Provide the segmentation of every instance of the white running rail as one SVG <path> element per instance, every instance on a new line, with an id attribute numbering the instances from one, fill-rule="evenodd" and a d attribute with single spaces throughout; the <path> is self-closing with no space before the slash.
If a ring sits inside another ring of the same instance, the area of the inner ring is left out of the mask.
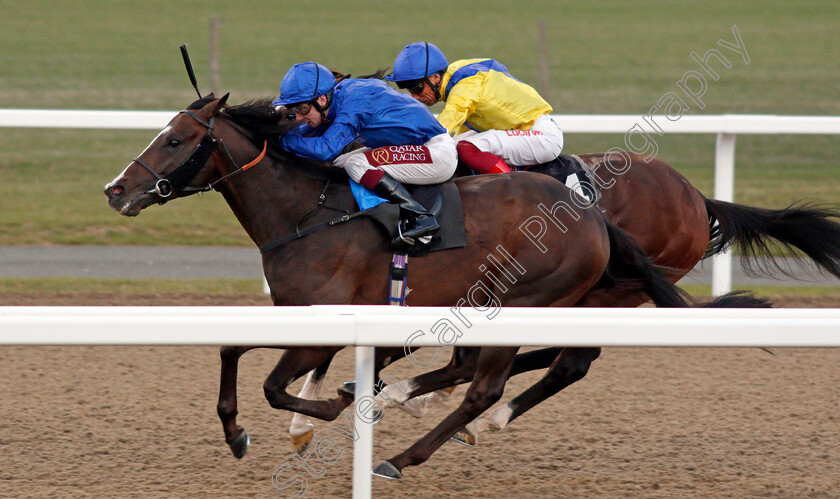
<path id="1" fill-rule="evenodd" d="M 427 332 L 438 319 L 452 317 L 450 308 L 367 306 L 314 306 L 310 307 L 0 307 L 0 345 L 341 345 L 356 346 L 357 398 L 373 396 L 373 370 L 374 346 L 403 346 L 410 336 L 412 346 L 439 346 L 438 338 Z M 475 309 L 460 310 L 472 325 L 456 342 L 461 346 L 639 346 L 840 347 L 840 309 L 731 309 L 577 308 L 504 308 L 492 319 Z M 371 479 L 373 426 L 366 423 L 356 414 L 354 423 L 359 436 L 354 445 L 353 498 L 370 498 L 372 489 Z M 416 330 L 427 334 L 413 335 Z"/>

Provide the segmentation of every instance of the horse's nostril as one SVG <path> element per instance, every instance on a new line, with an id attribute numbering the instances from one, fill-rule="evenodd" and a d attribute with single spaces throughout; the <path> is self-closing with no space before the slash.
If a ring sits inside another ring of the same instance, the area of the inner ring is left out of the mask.
<path id="1" fill-rule="evenodd" d="M 119 185 L 114 185 L 116 186 L 113 186 L 108 189 L 110 194 L 114 196 L 118 196 L 122 194 L 124 192 L 124 188 L 123 187 Z"/>

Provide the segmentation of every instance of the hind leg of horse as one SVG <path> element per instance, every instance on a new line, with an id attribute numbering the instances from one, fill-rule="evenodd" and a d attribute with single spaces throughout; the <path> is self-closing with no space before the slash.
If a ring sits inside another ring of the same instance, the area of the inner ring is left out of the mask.
<path id="1" fill-rule="evenodd" d="M 506 404 L 466 425 L 463 432 L 459 432 L 455 439 L 469 446 L 475 445 L 478 433 L 485 430 L 500 430 L 504 428 L 517 417 L 585 376 L 592 362 L 600 356 L 600 348 L 564 348 L 546 373 L 544 377 L 529 388 Z"/>
<path id="2" fill-rule="evenodd" d="M 518 347 L 508 347 L 504 348 L 482 348 L 479 355 L 475 376 L 460 406 L 429 433 L 404 452 L 376 466 L 373 471 L 376 475 L 394 479 L 400 478 L 404 467 L 423 463 L 458 430 L 478 416 L 501 398 Z"/>
<path id="3" fill-rule="evenodd" d="M 307 400 L 288 394 L 286 388 L 293 382 L 300 377 L 331 359 L 342 347 L 321 347 L 317 348 L 296 348 L 287 350 L 264 382 L 264 390 L 265 396 L 271 406 L 276 409 L 283 409 L 327 421 L 333 421 L 342 411 L 353 402 L 353 396 L 341 395 L 337 398 L 326 400 Z"/>
<path id="4" fill-rule="evenodd" d="M 217 407 L 217 412 L 221 420 L 226 440 L 236 458 L 242 458 L 247 450 L 249 439 L 247 432 L 241 427 L 236 424 L 237 408 L 237 397 L 236 390 L 239 358 L 247 351 L 257 347 L 224 346 L 220 348 L 221 366 L 221 374 L 219 400 Z"/>
<path id="5" fill-rule="evenodd" d="M 459 372 L 453 372 L 448 375 L 449 379 L 443 378 L 434 385 L 427 385 L 420 379 L 423 375 L 400 382 L 402 387 L 411 386 L 416 387 L 407 400 L 397 407 L 415 417 L 424 417 L 432 408 L 441 403 L 449 397 L 457 385 L 469 382 L 474 374 L 475 358 L 466 366 L 458 366 Z M 561 347 L 550 347 L 517 354 L 510 372 L 509 378 L 522 373 L 549 367 L 562 349 Z M 451 382 L 450 386 L 427 393 L 445 382 Z M 453 359 L 450 364 L 455 363 L 456 352 L 453 352 Z M 468 360 L 461 359 L 462 364 Z M 444 370 L 451 368 L 447 365 Z M 478 350 L 473 354 L 477 356 Z"/>
<path id="6" fill-rule="evenodd" d="M 426 414 L 431 407 L 447 397 L 454 389 L 455 385 L 472 380 L 480 348 L 456 347 L 453 351 L 451 360 L 445 367 L 405 380 L 392 382 L 382 390 L 376 397 L 376 409 L 380 410 L 395 405 L 402 410 L 415 417 L 421 417 Z"/>

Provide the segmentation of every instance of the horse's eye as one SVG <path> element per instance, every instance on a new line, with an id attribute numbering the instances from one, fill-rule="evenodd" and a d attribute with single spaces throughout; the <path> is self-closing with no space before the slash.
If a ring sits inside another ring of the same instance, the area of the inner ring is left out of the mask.
<path id="1" fill-rule="evenodd" d="M 170 139 L 170 140 L 168 143 L 169 146 L 174 148 L 180 145 L 181 141 L 177 139 Z"/>

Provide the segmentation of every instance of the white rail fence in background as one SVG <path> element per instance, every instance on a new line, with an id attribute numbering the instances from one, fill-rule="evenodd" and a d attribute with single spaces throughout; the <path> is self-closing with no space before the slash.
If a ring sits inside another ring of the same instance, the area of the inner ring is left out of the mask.
<path id="1" fill-rule="evenodd" d="M 734 189 L 735 136 L 739 134 L 840 134 L 840 117 L 753 115 L 682 116 L 672 120 L 664 116 L 608 115 L 552 115 L 566 133 L 612 133 L 625 134 L 625 139 L 642 129 L 655 142 L 657 135 L 649 123 L 653 122 L 666 134 L 716 134 L 714 198 L 726 201 L 734 201 Z M 0 109 L 0 127 L 110 129 L 162 129 L 177 112 L 171 111 L 100 111 L 9 109 Z M 713 257 L 712 291 L 715 296 L 731 291 L 732 271 L 731 254 L 727 252 Z M 629 148 L 623 139 L 621 143 L 606 145 L 612 147 Z"/>
<path id="2" fill-rule="evenodd" d="M 368 306 L 314 306 L 300 307 L 0 307 L 0 345 L 287 345 L 356 345 L 357 398 L 373 396 L 373 370 L 374 346 L 403 346 L 410 336 L 412 347 L 441 345 L 434 334 L 415 335 L 414 331 L 428 331 L 439 318 L 449 317 L 452 312 L 447 308 Z M 459 346 L 643 346 L 840 347 L 840 309 L 684 309 L 504 308 L 492 319 L 476 310 L 463 308 L 464 316 L 474 325 L 456 341 Z M 370 471 L 372 467 L 373 425 L 365 423 L 356 412 L 354 424 L 359 436 L 354 445 L 353 476 L 353 498 L 369 498 L 372 490 Z"/>

